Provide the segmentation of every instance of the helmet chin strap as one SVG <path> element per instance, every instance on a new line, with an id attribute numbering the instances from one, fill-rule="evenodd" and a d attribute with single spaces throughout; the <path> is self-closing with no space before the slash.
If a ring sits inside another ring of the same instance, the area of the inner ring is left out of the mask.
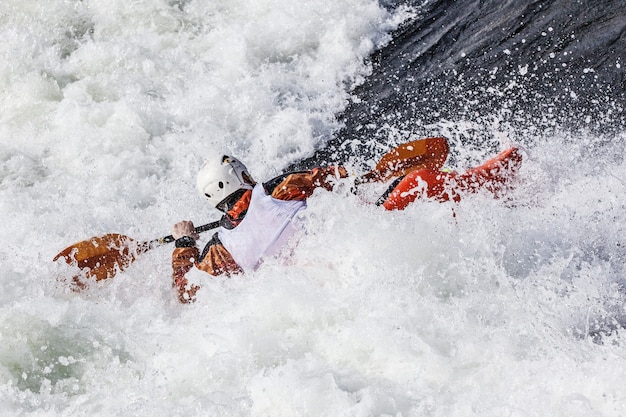
<path id="1" fill-rule="evenodd" d="M 244 181 L 246 183 L 252 187 L 253 187 L 257 184 L 256 183 L 252 177 L 245 171 L 241 173 L 241 174 Z"/>
<path id="2" fill-rule="evenodd" d="M 226 198 L 217 204 L 216 207 L 219 210 L 225 213 L 231 210 L 237 202 L 248 190 L 246 189 L 240 189 L 235 192 L 226 197 Z"/>

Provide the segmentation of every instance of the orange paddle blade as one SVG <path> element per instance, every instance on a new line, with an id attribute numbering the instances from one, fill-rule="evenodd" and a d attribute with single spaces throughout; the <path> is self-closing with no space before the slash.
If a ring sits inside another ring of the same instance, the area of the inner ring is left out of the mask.
<path id="1" fill-rule="evenodd" d="M 449 147 L 446 137 L 435 137 L 417 140 L 397 146 L 382 157 L 375 169 L 363 176 L 363 179 L 367 181 L 385 181 L 392 177 L 404 176 L 413 171 L 420 169 L 440 170 L 448 157 Z"/>
<path id="2" fill-rule="evenodd" d="M 54 261 L 62 257 L 68 264 L 78 266 L 80 269 L 85 271 L 85 275 L 89 278 L 95 278 L 97 281 L 111 277 L 119 271 L 123 270 L 133 262 L 138 254 L 142 252 L 142 245 L 140 245 L 133 239 L 127 236 L 118 234 L 108 234 L 100 237 L 94 237 L 88 240 L 82 241 L 68 247 L 55 256 Z"/>

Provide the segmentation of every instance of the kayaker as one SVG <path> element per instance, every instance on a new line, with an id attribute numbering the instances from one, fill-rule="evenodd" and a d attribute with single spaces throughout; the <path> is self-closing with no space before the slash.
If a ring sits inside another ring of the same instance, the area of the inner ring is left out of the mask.
<path id="1" fill-rule="evenodd" d="M 193 301 L 200 286 L 190 285 L 185 275 L 193 266 L 214 276 L 224 274 L 228 276 L 257 268 L 264 258 L 278 254 L 299 230 L 297 214 L 306 207 L 306 201 L 318 187 L 331 191 L 339 179 L 347 177 L 347 171 L 341 166 L 317 168 L 307 171 L 284 174 L 264 183 L 257 183 L 242 162 L 232 156 L 220 155 L 208 159 L 199 172 L 197 178 L 198 189 L 211 205 L 225 214 L 220 221 L 221 226 L 201 252 L 196 243 L 198 236 L 191 221 L 180 221 L 172 227 L 172 234 L 176 240 L 172 256 L 173 286 L 177 291 L 179 300 L 184 303 Z M 464 193 L 485 189 L 497 196 L 502 192 L 512 174 L 520 167 L 522 158 L 517 148 L 510 148 L 480 166 L 469 170 L 462 174 L 437 170 L 421 169 L 412 172 L 393 183 L 377 204 L 388 210 L 401 210 L 418 198 L 427 198 L 439 201 L 459 201 Z"/>

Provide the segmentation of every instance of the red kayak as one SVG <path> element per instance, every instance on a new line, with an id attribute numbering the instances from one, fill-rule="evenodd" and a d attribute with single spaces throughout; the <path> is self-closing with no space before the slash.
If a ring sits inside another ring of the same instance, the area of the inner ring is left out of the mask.
<path id="1" fill-rule="evenodd" d="M 506 188 L 509 181 L 520 168 L 522 161 L 522 156 L 518 148 L 513 147 L 508 149 L 477 167 L 472 168 L 462 174 L 429 169 L 419 169 L 408 174 L 401 179 L 382 203 L 387 210 L 402 210 L 409 204 L 419 198 L 426 198 L 441 202 L 452 201 L 459 202 L 463 194 L 474 193 L 480 190 L 488 190 L 498 198 Z"/>

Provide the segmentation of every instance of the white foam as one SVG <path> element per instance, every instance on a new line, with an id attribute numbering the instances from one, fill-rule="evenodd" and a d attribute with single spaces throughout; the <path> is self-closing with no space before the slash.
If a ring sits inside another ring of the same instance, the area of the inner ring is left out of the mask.
<path id="1" fill-rule="evenodd" d="M 623 208 L 624 176 L 623 149 L 581 132 L 575 137 L 519 139 L 534 155 L 525 162 L 518 188 L 507 201 L 494 201 L 478 194 L 459 205 L 419 203 L 402 212 L 385 212 L 370 203 L 382 189 L 375 185 L 358 198 L 344 190 L 315 193 L 306 212 L 307 234 L 288 261 L 268 261 L 256 273 L 231 279 L 191 275 L 204 286 L 195 305 L 180 306 L 171 289 L 170 245 L 144 254 L 126 272 L 75 294 L 59 279 L 68 274 L 67 267 L 50 261 L 66 244 L 115 231 L 143 240 L 169 234 L 170 225 L 184 218 L 201 224 L 218 218 L 195 193 L 194 176 L 205 154 L 226 150 L 244 158 L 258 179 L 265 179 L 312 152 L 338 126 L 334 116 L 345 106 L 349 88 L 369 73 L 364 59 L 402 17 L 388 15 L 377 3 L 365 0 L 292 2 L 284 0 L 241 1 L 94 1 L 72 3 L 59 0 L 44 2 L 3 1 L 0 8 L 3 43 L 0 47 L 0 226 L 0 412 L 4 415 L 56 416 L 293 415 L 624 415 L 624 363 L 621 333 L 605 337 L 603 345 L 591 342 L 595 333 L 624 323 Z M 487 151 L 466 150 L 453 141 L 458 161 L 485 159 Z M 464 126 L 440 124 L 453 135 Z"/>

